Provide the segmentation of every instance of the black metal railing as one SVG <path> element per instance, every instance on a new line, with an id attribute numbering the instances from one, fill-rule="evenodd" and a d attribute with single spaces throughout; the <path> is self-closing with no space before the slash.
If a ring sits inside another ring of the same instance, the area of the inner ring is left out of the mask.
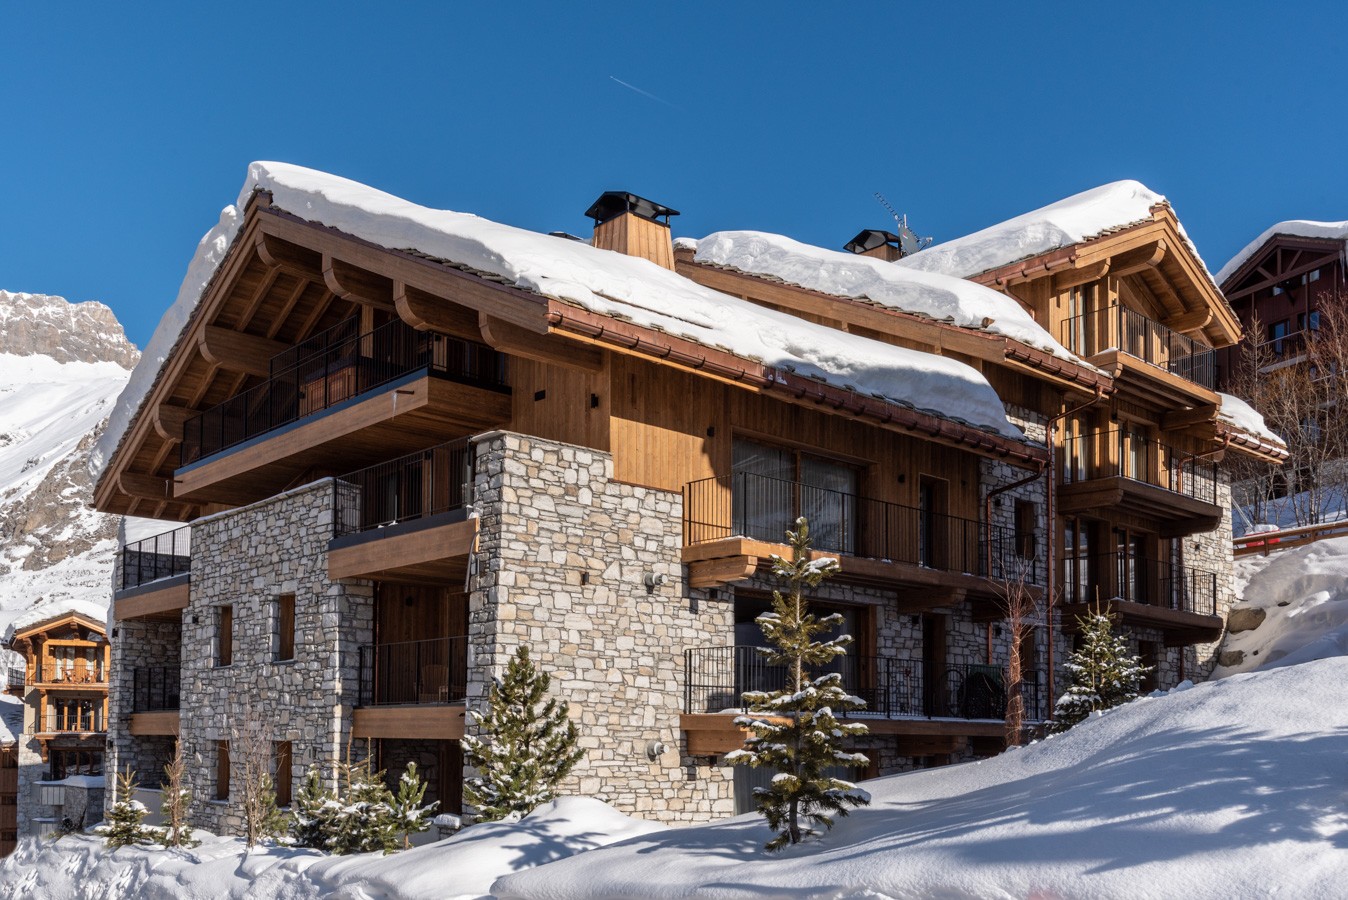
<path id="1" fill-rule="evenodd" d="M 190 544 L 191 526 L 181 527 L 125 546 L 122 550 L 122 561 L 120 589 L 126 589 L 191 572 Z"/>
<path id="2" fill-rule="evenodd" d="M 749 473 L 737 473 L 691 482 L 684 489 L 684 533 L 686 545 L 705 543 L 739 535 L 773 543 L 783 543 L 785 531 L 801 516 L 808 518 L 814 550 L 892 561 L 948 571 L 1001 579 L 1022 579 L 1029 584 L 1043 584 L 1044 566 L 1038 555 L 1020 556 L 1021 551 L 1034 553 L 1039 542 L 1008 528 L 925 509 L 871 499 L 801 483 Z"/>
<path id="3" fill-rule="evenodd" d="M 468 638 L 459 636 L 360 647 L 358 706 L 457 703 L 466 699 Z"/>
<path id="4" fill-rule="evenodd" d="M 132 712 L 166 711 L 178 710 L 180 706 L 180 669 L 176 666 L 162 666 L 158 667 L 137 667 L 133 672 Z"/>
<path id="5" fill-rule="evenodd" d="M 23 666 L 7 666 L 5 672 L 5 687 L 9 690 L 21 690 L 26 687 L 27 680 L 26 675 L 26 668 Z"/>
<path id="6" fill-rule="evenodd" d="M 1217 574 L 1210 571 L 1169 561 L 1160 561 L 1124 553 L 1103 553 L 1078 557 L 1070 557 L 1063 560 L 1063 582 L 1066 600 L 1070 603 L 1092 603 L 1116 599 L 1201 615 L 1216 616 Z"/>
<path id="7" fill-rule="evenodd" d="M 461 509 L 467 505 L 472 484 L 472 447 L 466 439 L 458 439 L 344 475 L 336 481 L 334 512 L 334 535 L 340 536 Z"/>
<path id="8" fill-rule="evenodd" d="M 1217 503 L 1217 464 L 1210 459 L 1201 459 L 1126 428 L 1117 428 L 1081 435 L 1070 435 L 1063 439 L 1059 449 L 1058 467 L 1062 484 L 1067 484 L 1107 477 L 1122 477 L 1149 484 L 1211 504 Z"/>
<path id="9" fill-rule="evenodd" d="M 497 391 L 508 391 L 504 356 L 484 344 L 416 330 L 396 320 L 367 333 L 343 338 L 334 336 L 305 349 L 301 344 L 294 354 L 294 361 L 272 371 L 270 379 L 185 422 L 179 464 L 187 465 L 382 386 L 408 374 L 423 370 L 445 379 Z"/>
<path id="10" fill-rule="evenodd" d="M 839 672 L 845 690 L 867 702 L 866 709 L 848 715 L 853 717 L 999 719 L 1005 717 L 1008 693 L 1002 667 L 973 664 L 938 666 L 918 660 L 849 655 L 837 658 L 829 668 L 813 672 L 816 677 L 827 672 Z M 745 691 L 777 691 L 786 687 L 787 669 L 769 663 L 758 646 L 739 645 L 727 647 L 706 647 L 685 649 L 685 710 L 689 713 L 715 713 L 746 708 L 742 697 Z M 1043 718 L 1038 672 L 1028 672 L 1022 677 L 1021 692 L 1027 721 Z"/>
<path id="11" fill-rule="evenodd" d="M 1070 317 L 1061 324 L 1062 343 L 1072 352 L 1084 357 L 1089 357 L 1110 349 L 1118 349 L 1153 365 L 1163 368 L 1192 382 L 1211 389 L 1215 382 L 1215 356 L 1213 348 L 1157 322 L 1134 310 L 1121 306 L 1112 306 L 1081 315 Z"/>
<path id="12" fill-rule="evenodd" d="M 37 717 L 32 726 L 32 730 L 41 733 L 96 733 L 106 731 L 105 726 L 102 700 L 90 701 L 67 701 L 50 704 L 46 715 Z"/>

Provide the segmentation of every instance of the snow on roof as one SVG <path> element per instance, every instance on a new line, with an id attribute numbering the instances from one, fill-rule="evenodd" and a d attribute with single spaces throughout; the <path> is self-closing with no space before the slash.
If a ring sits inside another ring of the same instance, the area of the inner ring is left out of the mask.
<path id="1" fill-rule="evenodd" d="M 45 622 L 55 620 L 70 614 L 77 614 L 97 622 L 106 622 L 108 610 L 106 605 L 82 600 L 69 599 L 42 604 L 33 608 L 12 619 L 5 631 L 0 643 L 9 644 L 16 634 Z"/>
<path id="2" fill-rule="evenodd" d="M 270 191 L 275 207 L 392 250 L 408 250 L 503 277 L 519 287 L 602 314 L 650 327 L 749 359 L 1024 441 L 1024 435 L 1007 420 L 1001 401 L 984 377 L 971 367 L 945 357 L 901 348 L 818 325 L 706 288 L 647 260 L 493 222 L 471 214 L 426 208 L 348 179 L 289 164 L 253 162 L 235 207 L 226 208 L 216 226 L 202 239 L 174 306 L 165 314 L 95 449 L 96 468 L 101 469 L 112 456 L 224 256 L 242 221 L 241 211 L 255 190 Z"/>
<path id="3" fill-rule="evenodd" d="M 1145 698 L 1090 719 L 1066 733 L 990 759 L 864 781 L 873 803 L 842 819 L 824 837 L 772 855 L 761 848 L 770 833 L 758 814 L 637 838 L 501 879 L 492 894 L 522 900 L 639 896 L 651 900 L 679 898 L 935 897 L 1210 898 L 1252 896 L 1272 884 L 1285 896 L 1329 900 L 1343 896 L 1348 876 L 1348 826 L 1343 817 L 1343 754 L 1348 704 L 1340 701 L 1348 660 L 1340 657 L 1243 676 Z"/>
<path id="4" fill-rule="evenodd" d="M 1280 447 L 1286 448 L 1286 443 L 1283 438 L 1268 428 L 1262 415 L 1244 400 L 1234 395 L 1218 392 L 1221 402 L 1218 413 L 1219 420 L 1228 423 L 1239 430 Z"/>
<path id="5" fill-rule="evenodd" d="M 693 247 L 696 261 L 772 278 L 830 295 L 865 300 L 887 308 L 1002 335 L 1068 360 L 1080 361 L 1049 334 L 1013 299 L 984 286 L 942 273 L 901 268 L 883 260 L 801 243 L 781 235 L 752 231 L 716 232 L 699 240 L 679 239 L 680 248 Z"/>
<path id="6" fill-rule="evenodd" d="M 1084 241 L 1107 232 L 1152 219 L 1151 207 L 1167 202 L 1164 196 L 1133 180 L 1123 180 L 1096 187 L 965 236 L 934 245 L 896 262 L 898 266 L 964 278 Z M 1199 255 L 1185 236 L 1196 259 Z"/>
<path id="7" fill-rule="evenodd" d="M 25 706 L 22 699 L 5 694 L 0 694 L 0 744 L 15 742 L 23 731 Z"/>
<path id="8" fill-rule="evenodd" d="M 1289 220 L 1278 223 L 1267 229 L 1257 238 L 1248 244 L 1225 264 L 1216 275 L 1217 282 L 1221 284 L 1261 248 L 1268 240 L 1276 235 L 1343 240 L 1348 239 L 1348 221 L 1340 222 L 1324 222 L 1308 220 Z"/>

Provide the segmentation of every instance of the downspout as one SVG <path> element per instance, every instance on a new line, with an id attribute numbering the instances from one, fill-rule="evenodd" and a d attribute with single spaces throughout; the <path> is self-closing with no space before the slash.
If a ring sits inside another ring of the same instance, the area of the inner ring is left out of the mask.
<path id="1" fill-rule="evenodd" d="M 1047 602 L 1045 615 L 1048 632 L 1047 645 L 1047 702 L 1048 717 L 1052 720 L 1055 707 L 1055 659 L 1054 648 L 1057 631 L 1054 620 L 1057 595 L 1056 534 L 1057 528 L 1056 495 L 1056 454 L 1055 437 L 1058 424 L 1063 420 L 1103 400 L 1105 396 L 1103 388 L 1097 386 L 1094 398 L 1050 418 L 1046 431 L 1046 443 L 1048 450 L 1046 496 L 1048 531 L 1046 539 L 1046 557 L 1048 564 L 1046 579 Z"/>

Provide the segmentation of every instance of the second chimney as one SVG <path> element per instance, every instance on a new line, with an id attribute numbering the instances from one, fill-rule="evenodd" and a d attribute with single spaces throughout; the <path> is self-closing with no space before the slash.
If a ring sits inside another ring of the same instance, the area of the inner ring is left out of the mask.
<path id="1" fill-rule="evenodd" d="M 679 215 L 677 211 L 627 192 L 608 191 L 603 193 L 585 213 L 595 221 L 593 246 L 644 258 L 671 270 L 675 269 L 669 217 Z"/>
<path id="2" fill-rule="evenodd" d="M 845 245 L 844 249 L 854 254 L 872 257 L 892 262 L 904 256 L 899 235 L 881 230 L 868 229 L 862 231 Z"/>

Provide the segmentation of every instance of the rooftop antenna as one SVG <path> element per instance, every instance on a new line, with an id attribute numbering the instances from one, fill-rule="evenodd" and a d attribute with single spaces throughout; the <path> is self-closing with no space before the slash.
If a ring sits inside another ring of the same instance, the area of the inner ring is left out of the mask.
<path id="1" fill-rule="evenodd" d="M 919 237 L 908 225 L 906 214 L 901 215 L 887 200 L 882 193 L 876 191 L 873 196 L 889 213 L 895 221 L 897 233 L 900 239 L 901 256 L 908 256 L 919 251 L 932 243 L 933 237 Z"/>

